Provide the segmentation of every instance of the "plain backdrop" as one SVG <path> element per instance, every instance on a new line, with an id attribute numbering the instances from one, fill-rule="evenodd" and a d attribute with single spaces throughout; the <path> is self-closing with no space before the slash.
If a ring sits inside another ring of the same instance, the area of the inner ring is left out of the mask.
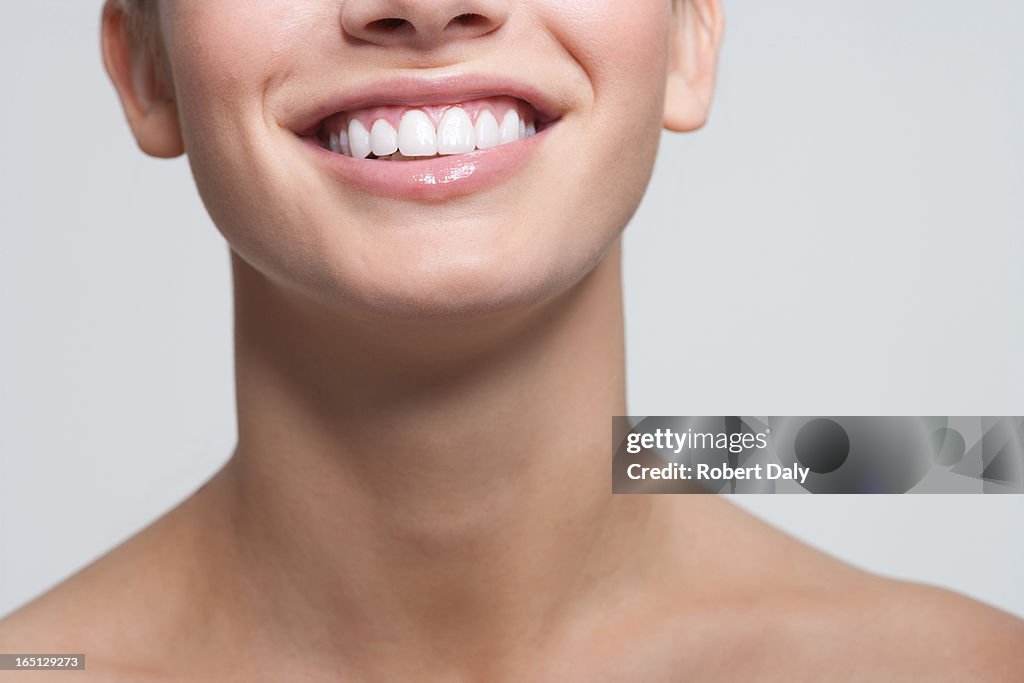
<path id="1" fill-rule="evenodd" d="M 1024 409 L 1024 126 L 1024 5 L 1008 0 L 970 4 L 951 0 L 731 0 L 717 101 L 709 127 L 695 135 L 665 138 L 652 186 L 626 237 L 626 282 L 631 413 L 637 415 L 780 415 L 793 414 L 1020 415 Z M 0 10 L 0 487 L 0 614 L 25 602 L 135 532 L 192 491 L 228 458 L 234 438 L 228 255 L 197 197 L 185 160 L 161 162 L 142 157 L 133 144 L 99 62 L 97 39 L 99 0 L 7 1 Z M 880 573 L 945 585 L 1024 616 L 1024 495 L 875 497 L 749 496 L 738 503 L 828 552 Z"/>

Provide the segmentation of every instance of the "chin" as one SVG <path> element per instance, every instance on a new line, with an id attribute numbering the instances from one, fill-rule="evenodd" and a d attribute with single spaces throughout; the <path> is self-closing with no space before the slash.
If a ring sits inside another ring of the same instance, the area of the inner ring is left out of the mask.
<path id="1" fill-rule="evenodd" d="M 355 258 L 341 258 L 327 265 L 328 278 L 317 287 L 316 298 L 345 315 L 391 320 L 454 321 L 477 319 L 520 313 L 542 305 L 570 289 L 593 269 L 597 263 L 580 252 L 569 257 L 536 244 L 531 249 L 489 248 L 484 245 L 453 244 L 450 249 L 426 248 L 416 244 L 408 244 L 398 248 L 391 247 Z"/>

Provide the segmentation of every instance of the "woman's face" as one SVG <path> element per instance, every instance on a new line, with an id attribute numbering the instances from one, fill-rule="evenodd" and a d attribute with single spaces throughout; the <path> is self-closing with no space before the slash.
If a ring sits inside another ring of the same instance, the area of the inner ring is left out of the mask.
<path id="1" fill-rule="evenodd" d="M 674 17 L 671 0 L 167 0 L 160 3 L 160 23 L 184 142 L 203 201 L 233 250 L 260 271 L 338 309 L 360 315 L 407 317 L 454 317 L 485 314 L 544 300 L 565 291 L 594 267 L 631 217 L 649 180 L 663 119 L 666 77 Z M 396 144 L 408 160 L 373 158 L 393 151 Z"/>

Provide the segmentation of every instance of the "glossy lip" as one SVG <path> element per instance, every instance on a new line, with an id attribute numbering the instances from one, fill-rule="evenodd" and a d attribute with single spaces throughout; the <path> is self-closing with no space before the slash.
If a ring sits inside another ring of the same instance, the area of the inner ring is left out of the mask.
<path id="1" fill-rule="evenodd" d="M 490 97 L 506 96 L 523 100 L 536 111 L 539 123 L 549 123 L 560 117 L 564 109 L 556 99 L 541 90 L 523 82 L 502 77 L 469 74 L 440 76 L 427 78 L 409 76 L 375 81 L 349 87 L 317 104 L 311 110 L 301 113 L 289 127 L 302 137 L 310 137 L 325 119 L 337 114 L 375 106 L 398 105 L 414 106 L 452 104 Z"/>
<path id="2" fill-rule="evenodd" d="M 412 161 L 396 161 L 359 159 L 332 152 L 324 148 L 313 138 L 302 138 L 313 154 L 347 185 L 378 196 L 432 202 L 439 202 L 477 192 L 506 180 L 524 165 L 536 149 L 554 129 L 550 127 L 532 137 L 496 147 L 456 155 L 435 157 Z"/>

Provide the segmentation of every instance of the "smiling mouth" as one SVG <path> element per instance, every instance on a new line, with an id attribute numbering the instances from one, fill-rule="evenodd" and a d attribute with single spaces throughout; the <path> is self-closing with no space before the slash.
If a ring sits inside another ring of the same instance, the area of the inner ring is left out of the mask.
<path id="1" fill-rule="evenodd" d="M 395 105 L 369 107 L 356 110 L 339 112 L 323 120 L 314 137 L 320 146 L 333 153 L 362 160 L 411 161 L 464 154 L 515 143 L 532 137 L 552 124 L 554 120 L 544 120 L 533 106 L 524 100 L 506 96 L 498 96 L 440 105 L 405 106 Z"/>

